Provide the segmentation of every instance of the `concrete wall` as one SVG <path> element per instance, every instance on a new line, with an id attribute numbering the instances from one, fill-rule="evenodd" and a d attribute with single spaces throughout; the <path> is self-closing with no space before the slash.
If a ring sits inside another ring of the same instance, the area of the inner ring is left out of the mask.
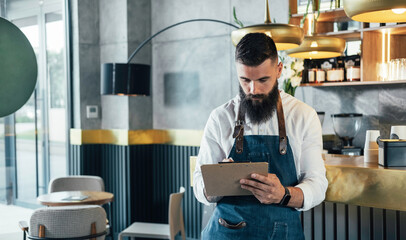
<path id="1" fill-rule="evenodd" d="M 334 134 L 333 123 L 332 124 L 331 114 L 344 113 L 363 113 L 363 125 L 354 140 L 354 146 L 364 147 L 365 137 L 366 130 L 380 130 L 382 138 L 389 138 L 391 125 L 406 125 L 406 84 L 399 84 L 397 85 L 356 86 L 336 87 L 323 87 L 318 88 L 308 87 L 299 87 L 296 92 L 296 97 L 302 100 L 310 105 L 318 111 L 325 111 L 325 117 L 323 127 L 323 134 Z"/>
<path id="2" fill-rule="evenodd" d="M 224 103 L 237 94 L 238 90 L 238 81 L 235 74 L 234 57 L 235 48 L 231 42 L 230 34 L 234 28 L 222 24 L 206 22 L 198 22 L 181 25 L 169 30 L 154 39 L 152 52 L 153 58 L 153 83 L 153 127 L 159 129 L 175 128 L 180 129 L 203 129 L 211 110 Z M 264 22 L 264 1 L 252 0 L 235 0 L 221 1 L 213 0 L 199 1 L 177 0 L 170 1 L 160 0 L 152 0 L 152 34 L 165 27 L 181 21 L 198 18 L 211 18 L 233 23 L 232 8 L 236 6 L 237 16 L 246 25 L 256 24 Z M 282 1 L 270 0 L 271 16 L 279 22 L 288 23 L 288 1 Z"/>
<path id="3" fill-rule="evenodd" d="M 5 0 L 0 0 L 0 17 L 6 18 L 5 17 L 6 14 L 5 13 Z"/>
<path id="4" fill-rule="evenodd" d="M 198 22 L 185 24 L 172 29 L 155 38 L 152 51 L 153 57 L 153 127 L 159 129 L 175 128 L 192 129 L 203 129 L 211 110 L 225 102 L 237 94 L 238 86 L 233 57 L 235 47 L 230 43 L 230 33 L 233 29 L 224 25 L 213 23 Z M 359 133 L 354 140 L 355 145 L 364 147 L 365 131 L 369 129 L 380 129 L 382 137 L 389 137 L 390 125 L 401 124 L 406 124 L 406 84 L 401 85 L 385 86 L 330 87 L 322 88 L 302 87 L 297 89 L 296 97 L 312 106 L 318 111 L 325 111 L 326 115 L 323 126 L 323 134 L 334 134 L 330 114 L 355 112 L 364 114 L 363 125 Z M 196 18 L 210 18 L 233 22 L 232 7 L 236 7 L 238 17 L 246 25 L 257 24 L 264 21 L 264 1 L 252 0 L 240 0 L 218 1 L 214 0 L 200 1 L 176 0 L 171 1 L 159 0 L 152 0 L 152 33 L 156 32 L 166 26 L 184 20 Z M 271 18 L 282 23 L 288 23 L 288 1 L 282 1 L 270 0 Z"/>

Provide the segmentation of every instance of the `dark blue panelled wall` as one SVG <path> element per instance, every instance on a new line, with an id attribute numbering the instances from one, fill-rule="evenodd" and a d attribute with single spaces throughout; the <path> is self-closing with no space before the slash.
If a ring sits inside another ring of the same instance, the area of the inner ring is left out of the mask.
<path id="1" fill-rule="evenodd" d="M 184 186 L 186 190 L 183 202 L 184 215 L 186 235 L 188 239 L 196 239 L 200 237 L 202 213 L 202 205 L 194 198 L 193 190 L 190 186 L 189 157 L 198 154 L 199 147 L 163 145 L 158 144 L 150 145 L 134 145 L 126 146 L 103 144 L 88 144 L 84 145 L 71 145 L 70 149 L 72 158 L 69 164 L 69 173 L 73 175 L 97 175 L 105 179 L 106 191 L 114 193 L 112 225 L 115 236 L 134 221 L 141 221 L 163 223 L 167 223 L 169 194 L 178 191 L 180 186 Z M 367 240 L 372 239 L 380 239 L 395 240 L 406 239 L 406 212 L 348 205 L 339 203 L 324 202 L 318 206 L 301 214 L 302 224 L 306 239 L 322 240 L 355 239 Z"/>
<path id="2" fill-rule="evenodd" d="M 163 145 L 135 145 L 125 146 L 106 144 L 88 144 L 84 145 L 71 145 L 70 149 L 72 158 L 69 164 L 69 175 L 96 175 L 102 177 L 105 182 L 106 190 L 114 194 L 113 213 L 111 220 L 113 232 L 117 236 L 119 232 L 135 221 L 167 223 L 168 213 L 169 194 L 178 191 L 180 186 L 184 186 L 186 190 L 183 204 L 186 236 L 190 239 L 198 239 L 200 235 L 201 217 L 202 207 L 193 196 L 193 190 L 190 186 L 189 157 L 198 154 L 199 147 Z"/>

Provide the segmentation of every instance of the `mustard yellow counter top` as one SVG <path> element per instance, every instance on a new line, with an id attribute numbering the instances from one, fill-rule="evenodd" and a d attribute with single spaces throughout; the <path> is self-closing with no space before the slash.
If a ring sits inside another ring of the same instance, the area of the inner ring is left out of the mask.
<path id="1" fill-rule="evenodd" d="M 327 154 L 323 155 L 325 161 L 326 174 L 329 184 L 325 201 L 349 204 L 354 205 L 378 208 L 406 211 L 406 168 L 385 168 L 373 163 L 364 163 L 363 156 L 356 156 L 334 155 Z M 191 184 L 193 184 L 193 173 L 195 166 L 196 156 L 190 157 Z"/>
<path id="2" fill-rule="evenodd" d="M 323 156 L 325 160 L 326 174 L 329 184 L 326 196 L 326 201 L 350 204 L 355 205 L 406 211 L 406 168 L 387 168 L 380 166 L 376 163 L 364 163 L 363 156 L 353 157 L 341 155 L 327 155 Z"/>

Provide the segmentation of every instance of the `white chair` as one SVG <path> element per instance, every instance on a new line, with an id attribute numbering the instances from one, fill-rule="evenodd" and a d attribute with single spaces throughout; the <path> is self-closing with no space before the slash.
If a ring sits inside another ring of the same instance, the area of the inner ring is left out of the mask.
<path id="1" fill-rule="evenodd" d="M 98 176 L 84 175 L 75 175 L 73 176 L 61 177 L 52 179 L 49 184 L 48 191 L 49 193 L 65 191 L 105 191 L 105 187 L 104 182 L 102 178 Z M 112 216 L 112 206 L 110 202 L 106 205 L 108 205 L 108 212 L 109 212 L 108 216 L 111 221 L 106 221 L 109 234 L 113 239 L 113 237 L 110 231 L 112 224 L 111 220 Z"/>
<path id="2" fill-rule="evenodd" d="M 107 233 L 106 228 L 106 212 L 102 207 L 95 205 L 81 205 L 79 206 L 48 207 L 37 209 L 31 216 L 29 225 L 24 221 L 19 222 L 20 227 L 24 232 L 23 239 L 38 239 L 42 240 L 51 239 L 65 239 L 69 238 L 82 239 L 91 239 L 104 240 Z"/>
<path id="3" fill-rule="evenodd" d="M 184 187 L 180 187 L 179 193 L 174 193 L 170 194 L 168 220 L 169 224 L 148 223 L 140 222 L 135 222 L 119 234 L 119 239 L 122 240 L 123 237 L 135 237 L 146 238 L 169 239 L 174 240 L 176 235 L 180 232 L 183 240 L 185 240 L 185 233 L 184 226 L 183 213 L 181 204 L 185 189 Z"/>
<path id="4" fill-rule="evenodd" d="M 105 189 L 103 179 L 97 176 L 91 176 L 80 175 L 76 176 L 71 176 L 56 178 L 51 180 L 49 184 L 48 191 L 50 193 L 54 192 L 67 191 L 104 191 Z"/>

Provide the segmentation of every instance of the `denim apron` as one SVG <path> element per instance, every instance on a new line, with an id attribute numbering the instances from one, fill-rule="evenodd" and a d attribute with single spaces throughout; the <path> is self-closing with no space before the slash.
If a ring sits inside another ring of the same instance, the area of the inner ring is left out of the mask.
<path id="1" fill-rule="evenodd" d="M 269 239 L 276 240 L 292 239 L 297 240 L 304 239 L 300 218 L 300 213 L 293 208 L 281 206 L 274 204 L 262 204 L 252 195 L 250 196 L 238 196 L 224 197 L 218 202 L 215 210 L 206 227 L 202 233 L 202 240 L 251 239 Z M 235 162 L 268 162 L 269 166 L 268 172 L 276 174 L 283 186 L 294 186 L 298 183 L 297 178 L 293 154 L 285 131 L 283 111 L 280 96 L 279 98 L 277 112 L 278 116 L 279 136 L 258 135 L 246 136 L 235 132 L 240 130 L 236 127 L 234 136 L 236 140 L 229 155 Z M 240 109 L 238 122 L 244 119 Z M 243 121 L 239 123 L 243 126 Z"/>

